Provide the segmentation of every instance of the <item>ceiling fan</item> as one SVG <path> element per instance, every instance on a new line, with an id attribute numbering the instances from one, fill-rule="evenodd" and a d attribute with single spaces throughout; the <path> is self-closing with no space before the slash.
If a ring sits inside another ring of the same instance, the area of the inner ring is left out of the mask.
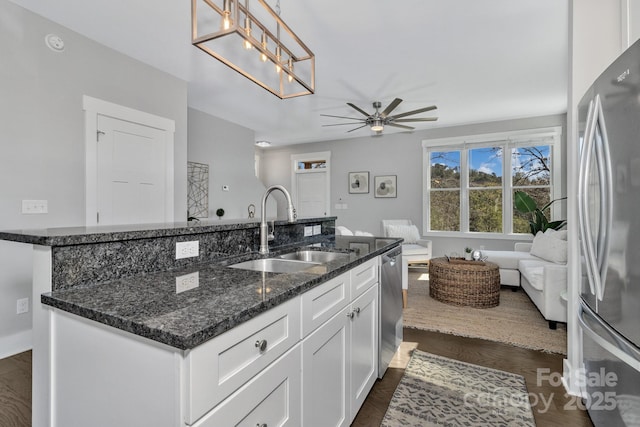
<path id="1" fill-rule="evenodd" d="M 437 109 L 435 105 L 393 115 L 389 115 L 403 100 L 399 98 L 395 98 L 383 111 L 379 111 L 382 102 L 376 101 L 372 104 L 375 111 L 372 115 L 352 103 L 347 103 L 347 105 L 364 115 L 364 118 L 358 117 L 351 117 L 321 114 L 321 116 L 344 119 L 355 120 L 351 122 L 323 125 L 323 127 L 330 126 L 352 125 L 356 124 L 361 125 L 346 132 L 351 132 L 370 125 L 371 130 L 379 134 L 383 131 L 384 126 L 389 126 L 412 130 L 416 128 L 399 123 L 416 122 L 436 121 L 438 117 L 420 118 L 403 118 L 408 116 Z"/>

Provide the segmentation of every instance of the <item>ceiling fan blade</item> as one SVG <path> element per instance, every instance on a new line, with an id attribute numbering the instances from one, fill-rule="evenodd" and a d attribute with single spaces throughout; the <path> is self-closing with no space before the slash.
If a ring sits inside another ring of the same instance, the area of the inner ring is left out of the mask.
<path id="1" fill-rule="evenodd" d="M 380 113 L 382 117 L 387 117 L 389 113 L 395 109 L 402 101 L 403 100 L 399 98 L 395 98 L 385 109 L 385 110 Z"/>
<path id="2" fill-rule="evenodd" d="M 348 103 L 346 104 L 362 114 L 367 117 L 368 117 L 372 114 L 370 114 L 361 109 L 355 105 L 351 103 Z"/>
<path id="3" fill-rule="evenodd" d="M 363 121 L 363 119 L 351 117 L 343 116 L 332 115 L 324 114 L 320 114 L 320 116 L 330 117 L 335 118 L 340 118 L 354 120 Z"/>
<path id="4" fill-rule="evenodd" d="M 412 130 L 416 128 L 408 126 L 402 125 L 400 125 L 392 123 L 387 123 L 386 125 L 394 127 L 396 127 L 411 130 Z"/>
<path id="5" fill-rule="evenodd" d="M 437 109 L 437 108 L 434 104 L 433 106 L 425 107 L 420 109 L 414 110 L 407 112 L 398 114 L 391 117 L 390 118 L 390 119 L 395 120 L 395 119 L 411 115 L 420 113 Z"/>
<path id="6" fill-rule="evenodd" d="M 369 125 L 365 124 L 364 125 L 350 130 L 346 132 L 348 132 L 349 133 L 367 126 Z"/>
<path id="7" fill-rule="evenodd" d="M 416 118 L 402 119 L 398 119 L 392 121 L 394 122 L 413 122 L 432 121 L 436 121 L 439 119 L 436 117 L 432 117 L 430 118 Z"/>
<path id="8" fill-rule="evenodd" d="M 321 125 L 323 127 L 337 126 L 350 125 L 359 125 L 363 123 L 361 122 L 349 122 L 345 123 L 331 124 Z"/>

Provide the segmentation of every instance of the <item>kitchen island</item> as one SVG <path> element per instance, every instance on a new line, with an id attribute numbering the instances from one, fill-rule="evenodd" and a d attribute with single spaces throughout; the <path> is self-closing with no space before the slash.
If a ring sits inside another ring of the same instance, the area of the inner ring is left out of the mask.
<path id="1" fill-rule="evenodd" d="M 334 218 L 300 220 L 296 224 L 276 223 L 276 235 L 282 236 L 272 255 L 312 245 L 312 250 L 341 251 L 349 256 L 304 271 L 282 274 L 229 268 L 230 264 L 261 257 L 255 251 L 255 224 L 217 224 L 212 226 L 163 228 L 145 227 L 139 230 L 110 230 L 111 235 L 54 232 L 42 233 L 0 233 L 0 238 L 35 244 L 34 293 L 42 291 L 42 305 L 34 313 L 34 425 L 61 425 L 77 419 L 96 425 L 209 425 L 239 414 L 238 402 L 250 402 L 271 376 L 283 380 L 268 396 L 292 410 L 288 423 L 275 421 L 267 425 L 302 425 L 300 411 L 286 399 L 297 388 L 303 391 L 302 370 L 290 368 L 312 363 L 313 354 L 303 351 L 319 338 L 320 323 L 314 313 L 314 304 L 329 295 L 330 309 L 316 314 L 342 320 L 343 338 L 357 336 L 342 319 L 354 319 L 356 308 L 363 319 L 370 308 L 368 329 L 376 328 L 372 319 L 377 316 L 377 256 L 399 244 L 400 240 L 365 237 L 334 237 L 333 232 Z M 175 242 L 191 240 L 197 235 L 202 253 L 197 260 L 173 260 Z M 322 233 L 310 239 L 301 237 L 307 224 L 322 224 Z M 121 255 L 137 253 L 151 268 L 139 267 L 141 263 Z M 40 405 L 36 405 L 35 390 L 44 385 Z M 347 403 L 343 416 L 349 424 L 351 416 Z M 346 346 L 343 364 L 351 357 Z M 38 407 L 45 412 L 36 423 Z M 152 248 L 153 257 L 144 253 L 144 248 Z M 359 305 L 366 294 L 369 305 Z M 231 399 L 231 395 L 240 394 L 244 397 Z M 251 346 L 258 352 L 246 353 Z M 254 340 L 256 334 L 268 337 Z M 344 385 L 351 380 L 341 376 Z M 36 360 L 43 362 L 38 371 Z"/>

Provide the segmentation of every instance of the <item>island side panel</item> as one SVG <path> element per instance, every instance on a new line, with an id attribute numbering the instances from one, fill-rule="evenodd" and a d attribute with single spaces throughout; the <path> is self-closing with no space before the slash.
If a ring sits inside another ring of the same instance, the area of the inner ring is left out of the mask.
<path id="1" fill-rule="evenodd" d="M 51 326 L 50 311 L 46 306 L 40 303 L 41 294 L 52 290 L 52 247 L 34 245 L 33 256 L 32 313 L 33 330 L 32 357 L 32 426 L 37 427 L 51 425 L 51 367 L 50 363 L 51 355 L 50 326 Z"/>

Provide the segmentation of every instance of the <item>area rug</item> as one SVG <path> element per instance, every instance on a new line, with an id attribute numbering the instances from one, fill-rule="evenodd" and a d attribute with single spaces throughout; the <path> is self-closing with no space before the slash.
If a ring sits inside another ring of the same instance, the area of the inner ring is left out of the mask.
<path id="1" fill-rule="evenodd" d="M 479 338 L 514 345 L 520 347 L 548 352 L 566 354 L 567 343 L 566 338 L 566 324 L 559 323 L 556 330 L 549 329 L 548 323 L 543 317 L 522 289 L 514 292 L 507 288 L 500 289 L 500 304 L 496 307 L 483 309 L 450 305 L 434 300 L 429 296 L 428 277 L 425 271 L 414 270 L 409 272 L 408 307 L 403 310 L 404 327 L 440 332 L 467 337 Z"/>
<path id="2" fill-rule="evenodd" d="M 519 375 L 458 361 L 418 350 L 414 350 L 412 357 L 396 390 L 380 427 L 415 426 L 425 427 L 438 426 L 507 426 L 514 427 L 535 426 L 524 378 Z"/>

